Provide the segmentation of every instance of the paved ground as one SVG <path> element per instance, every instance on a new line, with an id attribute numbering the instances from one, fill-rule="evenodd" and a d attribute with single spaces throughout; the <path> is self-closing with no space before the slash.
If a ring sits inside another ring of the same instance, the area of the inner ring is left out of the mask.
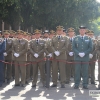
<path id="1" fill-rule="evenodd" d="M 41 100 L 100 100 L 100 97 L 95 97 L 89 96 L 89 91 L 90 90 L 95 90 L 97 86 L 98 85 L 93 85 L 89 84 L 89 90 L 85 90 L 81 88 L 83 87 L 81 85 L 80 83 L 80 88 L 78 89 L 73 89 L 74 83 L 73 84 L 73 79 L 71 79 L 71 83 L 68 85 L 66 85 L 66 88 L 62 89 L 61 90 L 60 85 L 58 81 L 58 87 L 56 88 L 51 88 L 47 89 L 42 87 L 42 85 L 38 80 L 38 86 L 37 86 L 35 90 L 35 88 L 31 88 L 31 80 L 29 84 L 29 86 L 28 84 L 25 88 L 21 87 L 14 87 L 13 84 L 14 86 L 14 81 L 13 81 L 8 85 L 6 85 L 6 83 L 2 86 L 4 87 L 0 87 L 0 100 L 38 100 L 36 99 Z M 98 71 L 97 73 L 98 67 L 96 63 L 96 68 L 95 70 L 96 74 L 95 78 L 96 76 L 96 81 L 97 79 Z M 98 81 L 95 82 L 98 84 Z M 52 84 L 51 82 L 50 84 Z"/>

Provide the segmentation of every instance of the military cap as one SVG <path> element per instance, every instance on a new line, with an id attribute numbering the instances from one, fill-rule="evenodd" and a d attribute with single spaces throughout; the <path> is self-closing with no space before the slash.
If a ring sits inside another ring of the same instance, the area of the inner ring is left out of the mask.
<path id="1" fill-rule="evenodd" d="M 57 30 L 63 30 L 64 28 L 64 27 L 59 25 L 59 26 L 56 27 Z"/>
<path id="2" fill-rule="evenodd" d="M 34 29 L 34 34 L 41 34 L 42 31 L 37 29 L 35 31 Z"/>
<path id="3" fill-rule="evenodd" d="M 24 33 L 25 32 L 21 30 L 17 30 L 17 34 L 22 34 L 23 36 Z"/>
<path id="4" fill-rule="evenodd" d="M 50 34 L 56 34 L 54 30 L 50 30 Z"/>
<path id="5" fill-rule="evenodd" d="M 49 33 L 49 30 L 45 30 L 44 33 Z"/>
<path id="6" fill-rule="evenodd" d="M 71 27 L 69 28 L 68 28 L 67 32 L 74 32 L 75 30 L 75 29 Z"/>
<path id="7" fill-rule="evenodd" d="M 3 30 L 4 34 L 10 34 L 9 30 L 4 30 L 4 32 Z"/>
<path id="8" fill-rule="evenodd" d="M 86 29 L 88 27 L 84 26 L 79 26 L 79 29 Z"/>
<path id="9" fill-rule="evenodd" d="M 23 35 L 26 36 L 28 35 L 28 32 L 24 32 Z"/>
<path id="10" fill-rule="evenodd" d="M 10 30 L 9 33 L 11 34 L 15 34 L 16 32 L 12 30 Z"/>

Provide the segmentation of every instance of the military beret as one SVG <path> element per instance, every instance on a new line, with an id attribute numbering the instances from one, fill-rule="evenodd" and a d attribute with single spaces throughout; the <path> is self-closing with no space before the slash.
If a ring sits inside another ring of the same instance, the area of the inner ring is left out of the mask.
<path id="1" fill-rule="evenodd" d="M 54 30 L 50 30 L 50 34 L 56 34 Z"/>
<path id="2" fill-rule="evenodd" d="M 59 25 L 59 26 L 56 27 L 57 30 L 63 30 L 64 28 L 64 27 Z"/>
<path id="3" fill-rule="evenodd" d="M 94 34 L 93 30 L 88 30 L 87 34 Z"/>
<path id="4" fill-rule="evenodd" d="M 75 30 L 75 29 L 71 27 L 69 28 L 68 28 L 67 32 L 74 32 Z"/>
<path id="5" fill-rule="evenodd" d="M 12 30 L 10 30 L 9 33 L 12 34 L 16 34 L 16 32 Z"/>
<path id="6" fill-rule="evenodd" d="M 24 34 L 22 35 L 27 36 L 28 34 L 28 32 L 24 32 Z"/>
<path id="7" fill-rule="evenodd" d="M 24 33 L 25 32 L 21 30 L 17 30 L 17 34 L 22 34 L 23 36 Z"/>
<path id="8" fill-rule="evenodd" d="M 3 30 L 4 34 L 10 34 L 9 30 L 4 30 L 4 32 Z"/>
<path id="9" fill-rule="evenodd" d="M 41 30 L 37 29 L 35 31 L 34 29 L 34 34 L 41 34 L 43 32 Z"/>

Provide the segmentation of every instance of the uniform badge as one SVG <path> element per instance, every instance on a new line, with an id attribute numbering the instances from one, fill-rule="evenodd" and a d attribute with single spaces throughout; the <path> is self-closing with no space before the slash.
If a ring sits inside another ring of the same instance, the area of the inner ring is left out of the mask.
<path id="1" fill-rule="evenodd" d="M 60 41 L 64 41 L 66 40 L 62 40 Z"/>

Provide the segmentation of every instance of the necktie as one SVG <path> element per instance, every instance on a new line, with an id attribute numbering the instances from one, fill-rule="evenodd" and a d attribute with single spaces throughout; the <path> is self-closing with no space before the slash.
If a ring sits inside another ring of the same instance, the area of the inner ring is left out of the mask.
<path id="1" fill-rule="evenodd" d="M 6 44 L 7 42 L 7 37 L 6 39 Z"/>
<path id="2" fill-rule="evenodd" d="M 19 42 L 20 44 L 20 39 Z"/>
<path id="3" fill-rule="evenodd" d="M 58 36 L 58 41 L 60 38 L 60 36 Z"/>
<path id="4" fill-rule="evenodd" d="M 37 45 L 38 44 L 38 40 L 36 40 Z"/>
<path id="5" fill-rule="evenodd" d="M 72 38 L 70 40 L 72 43 Z"/>
<path id="6" fill-rule="evenodd" d="M 81 37 L 82 39 L 83 42 L 83 36 Z"/>

